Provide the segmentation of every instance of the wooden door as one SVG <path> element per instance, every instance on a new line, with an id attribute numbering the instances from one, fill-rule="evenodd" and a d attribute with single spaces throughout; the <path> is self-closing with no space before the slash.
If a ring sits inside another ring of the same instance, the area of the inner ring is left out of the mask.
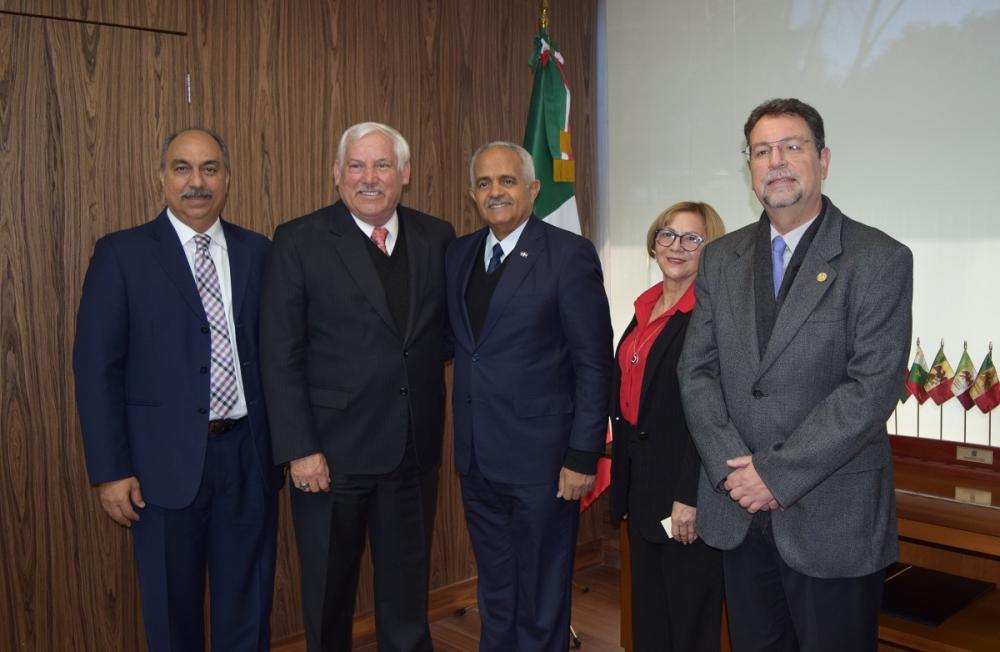
<path id="1" fill-rule="evenodd" d="M 83 278 L 95 240 L 106 232 L 150 220 L 162 205 L 157 169 L 160 143 L 167 132 L 186 122 L 186 36 L 155 31 L 0 13 L 0 524 L 0 650 L 139 650 L 144 648 L 137 586 L 128 533 L 102 513 L 86 476 L 72 383 L 71 358 L 75 318 Z"/>

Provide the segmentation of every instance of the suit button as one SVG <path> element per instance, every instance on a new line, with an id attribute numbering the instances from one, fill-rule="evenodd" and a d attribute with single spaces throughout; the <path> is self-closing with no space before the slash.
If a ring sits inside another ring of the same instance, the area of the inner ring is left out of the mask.
<path id="1" fill-rule="evenodd" d="M 408 357 L 409 355 L 409 351 L 405 349 L 404 348 L 403 355 L 404 357 Z"/>
<path id="2" fill-rule="evenodd" d="M 469 398 L 467 398 L 465 402 L 471 405 L 472 403 L 472 401 L 471 397 Z"/>
<path id="3" fill-rule="evenodd" d="M 198 413 L 201 414 L 206 414 L 208 413 L 208 409 L 203 407 L 202 408 L 198 408 Z"/>
<path id="4" fill-rule="evenodd" d="M 201 329 L 201 333 L 206 334 L 207 334 L 210 332 L 210 328 L 207 326 L 202 326 Z"/>
<path id="5" fill-rule="evenodd" d="M 752 396 L 756 399 L 760 399 L 766 396 L 766 394 L 761 390 L 757 387 L 753 387 L 752 390 Z"/>
<path id="6" fill-rule="evenodd" d="M 644 441 L 648 439 L 649 437 L 648 433 L 645 431 L 640 431 L 637 436 L 639 440 L 643 440 Z"/>
<path id="7" fill-rule="evenodd" d="M 621 421 L 621 417 L 620 416 L 616 416 L 614 419 L 614 421 L 619 422 Z"/>
<path id="8" fill-rule="evenodd" d="M 476 353 L 472 355 L 472 361 L 474 362 L 478 362 L 480 358 L 480 354 Z"/>
<path id="9" fill-rule="evenodd" d="M 209 373 L 207 372 L 209 371 L 208 367 L 204 366 L 203 365 L 200 369 L 200 373 L 203 374 Z"/>
<path id="10" fill-rule="evenodd" d="M 400 395 L 405 396 L 409 395 L 408 394 L 408 389 L 404 387 L 402 388 L 400 388 L 399 391 Z"/>

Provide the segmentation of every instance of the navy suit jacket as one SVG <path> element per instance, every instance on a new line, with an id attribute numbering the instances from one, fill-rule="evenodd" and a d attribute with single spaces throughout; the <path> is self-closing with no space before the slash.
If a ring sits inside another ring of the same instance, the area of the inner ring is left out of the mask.
<path id="1" fill-rule="evenodd" d="M 164 210 L 154 221 L 102 237 L 96 244 L 83 286 L 73 357 L 77 399 L 90 481 L 95 484 L 137 475 L 145 501 L 166 508 L 181 508 L 191 503 L 201 483 L 208 435 L 210 335 L 204 309 L 179 238 Z M 265 237 L 223 221 L 229 259 L 236 338 L 250 427 L 264 484 L 276 491 L 282 476 L 271 460 L 270 439 L 258 368 L 259 288 L 270 245 Z"/>
<path id="2" fill-rule="evenodd" d="M 479 471 L 488 479 L 513 484 L 542 484 L 556 481 L 569 449 L 593 453 L 603 450 L 606 436 L 612 359 L 612 330 L 600 263 L 593 245 L 584 238 L 531 217 L 506 265 L 492 298 L 477 342 L 471 332 L 465 295 L 473 265 L 484 265 L 485 228 L 456 240 L 449 248 L 446 259 L 449 322 L 455 346 L 454 371 L 454 428 L 456 464 L 459 473 L 468 474 L 473 446 Z"/>

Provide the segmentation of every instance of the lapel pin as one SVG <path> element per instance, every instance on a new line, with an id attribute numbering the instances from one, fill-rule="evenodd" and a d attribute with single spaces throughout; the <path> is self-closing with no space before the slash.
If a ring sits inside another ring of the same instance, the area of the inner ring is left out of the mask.
<path id="1" fill-rule="evenodd" d="M 519 253 L 520 257 L 525 258 L 526 258 L 529 256 L 528 252 L 524 251 L 520 251 Z"/>
<path id="2" fill-rule="evenodd" d="M 816 275 L 816 280 L 821 283 L 825 282 L 827 280 L 828 276 L 826 272 L 821 272 Z"/>

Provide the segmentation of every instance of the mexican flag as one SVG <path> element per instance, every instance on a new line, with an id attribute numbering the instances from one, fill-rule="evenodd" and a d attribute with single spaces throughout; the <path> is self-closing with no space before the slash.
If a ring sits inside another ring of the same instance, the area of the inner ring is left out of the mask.
<path id="1" fill-rule="evenodd" d="M 917 351 L 909 372 L 905 385 L 910 394 L 918 400 L 919 404 L 923 404 L 927 400 L 928 395 L 924 387 L 929 374 L 926 363 L 924 354 L 918 342 L 917 347 Z"/>
<path id="2" fill-rule="evenodd" d="M 552 224 L 579 234 L 581 230 L 574 192 L 575 170 L 569 133 L 570 93 L 563 71 L 563 58 L 543 27 L 535 37 L 535 48 L 529 64 L 534 69 L 534 79 L 523 146 L 532 155 L 536 177 L 542 185 L 534 204 L 534 212 L 540 218 Z"/>
<path id="3" fill-rule="evenodd" d="M 992 355 L 990 351 L 985 358 L 970 392 L 970 396 L 983 413 L 988 413 L 1000 403 L 1000 384 L 997 377 L 997 372 L 992 361 Z"/>
<path id="4" fill-rule="evenodd" d="M 964 350 L 953 379 L 951 387 L 951 391 L 963 406 L 965 410 L 971 409 L 975 403 L 970 395 L 970 391 L 975 381 L 975 368 L 966 350 Z"/>
<path id="5" fill-rule="evenodd" d="M 949 362 L 946 357 L 942 343 L 933 362 L 926 382 L 924 388 L 937 405 L 941 405 L 953 396 L 952 389 L 952 381 L 954 374 Z"/>
<path id="6" fill-rule="evenodd" d="M 908 378 L 908 371 L 904 376 L 902 386 L 900 391 L 899 402 L 904 404 L 907 402 L 911 395 L 907 386 L 906 382 Z"/>

